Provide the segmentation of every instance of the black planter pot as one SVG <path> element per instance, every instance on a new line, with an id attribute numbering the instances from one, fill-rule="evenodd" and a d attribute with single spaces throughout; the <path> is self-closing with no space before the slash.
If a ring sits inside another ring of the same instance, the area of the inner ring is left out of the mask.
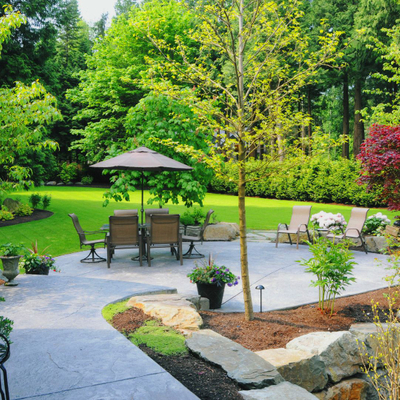
<path id="1" fill-rule="evenodd" d="M 395 220 L 393 224 L 395 226 L 400 227 L 400 220 Z"/>
<path id="2" fill-rule="evenodd" d="M 198 292 L 198 294 L 202 297 L 208 298 L 210 302 L 210 309 L 216 309 L 221 308 L 222 301 L 224 293 L 225 283 L 224 283 L 220 286 L 213 284 L 196 283 Z"/>
<path id="3" fill-rule="evenodd" d="M 42 264 L 39 266 L 32 270 L 26 271 L 26 274 L 45 275 L 49 275 L 49 267 L 43 264 Z"/>

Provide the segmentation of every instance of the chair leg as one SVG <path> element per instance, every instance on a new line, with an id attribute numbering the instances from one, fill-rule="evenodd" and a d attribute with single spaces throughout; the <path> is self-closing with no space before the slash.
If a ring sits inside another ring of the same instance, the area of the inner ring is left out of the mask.
<path id="1" fill-rule="evenodd" d="M 151 258 L 150 249 L 151 245 L 150 247 L 150 243 L 151 242 L 147 241 L 147 255 L 148 267 L 151 267 Z"/>
<path id="2" fill-rule="evenodd" d="M 110 268 L 111 258 L 112 258 L 113 250 L 108 247 L 107 248 L 107 267 Z"/>
<path id="3" fill-rule="evenodd" d="M 365 240 L 363 240 L 363 238 L 361 235 L 359 236 L 363 247 L 366 254 L 368 254 L 368 252 L 366 246 Z"/>
<path id="4" fill-rule="evenodd" d="M 298 231 L 296 235 L 296 249 L 300 248 L 299 247 L 299 240 L 300 232 Z"/>
<path id="5" fill-rule="evenodd" d="M 91 245 L 91 249 L 88 255 L 84 258 L 79 261 L 82 263 L 95 263 L 102 262 L 106 261 L 106 258 L 104 258 L 98 255 L 94 246 L 95 245 Z"/>
<path id="6" fill-rule="evenodd" d="M 183 265 L 183 261 L 182 246 L 182 241 L 179 241 L 179 249 L 178 247 L 180 261 L 180 265 Z"/>
<path id="7" fill-rule="evenodd" d="M 290 244 L 291 246 L 293 244 L 291 238 L 290 234 L 288 232 L 288 236 Z"/>
<path id="8" fill-rule="evenodd" d="M 278 245 L 279 239 L 278 241 L 279 236 L 279 232 L 277 232 L 276 241 L 276 247 L 277 249 Z"/>

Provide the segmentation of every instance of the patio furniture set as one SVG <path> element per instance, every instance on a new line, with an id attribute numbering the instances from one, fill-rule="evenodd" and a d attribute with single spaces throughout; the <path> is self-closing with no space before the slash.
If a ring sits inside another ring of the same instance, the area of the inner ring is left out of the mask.
<path id="1" fill-rule="evenodd" d="M 103 225 L 102 229 L 98 231 L 86 231 L 82 229 L 78 217 L 74 214 L 68 214 L 71 218 L 78 234 L 81 248 L 84 246 L 90 246 L 90 253 L 80 262 L 99 262 L 106 261 L 109 269 L 115 251 L 119 249 L 138 249 L 140 254 L 132 259 L 138 261 L 141 267 L 143 263 L 143 259 L 147 260 L 148 265 L 150 268 L 152 259 L 151 254 L 153 249 L 166 247 L 170 249 L 171 253 L 183 266 L 183 258 L 200 258 L 205 256 L 195 249 L 195 244 L 204 241 L 204 232 L 210 220 L 210 216 L 215 211 L 209 210 L 202 226 L 187 228 L 180 224 L 180 214 L 169 214 L 169 208 L 145 209 L 145 218 L 143 223 L 139 223 L 138 210 L 115 210 L 114 215 L 109 217 L 109 224 Z M 102 245 L 107 248 L 107 257 L 106 259 L 98 255 L 96 251 L 96 245 Z M 101 233 L 106 232 L 105 239 L 88 240 L 86 236 Z M 184 242 L 189 243 L 189 250 L 183 255 L 182 246 Z"/>
<path id="2" fill-rule="evenodd" d="M 306 233 L 308 237 L 309 242 L 311 242 L 310 234 L 308 228 L 311 212 L 311 206 L 294 206 L 292 212 L 291 220 L 289 226 L 286 224 L 279 224 L 277 231 L 276 243 L 276 247 L 278 247 L 278 239 L 280 234 L 287 234 L 291 245 L 292 245 L 291 233 L 292 234 L 296 235 L 297 243 L 297 249 L 298 249 L 300 233 Z M 362 232 L 367 216 L 369 209 L 367 208 L 353 208 L 351 212 L 350 218 L 345 230 L 344 232 L 341 228 L 341 234 L 334 233 L 332 229 L 327 229 L 327 238 L 334 240 L 340 240 L 348 238 L 353 239 L 360 239 L 363 248 L 366 254 L 368 253 Z M 320 235 L 322 230 L 319 228 L 318 233 Z M 280 226 L 283 225 L 284 229 Z"/>

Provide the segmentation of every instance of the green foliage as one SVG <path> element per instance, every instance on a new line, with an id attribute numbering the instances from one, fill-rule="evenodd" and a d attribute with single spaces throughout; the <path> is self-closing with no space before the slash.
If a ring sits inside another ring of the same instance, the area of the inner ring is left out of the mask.
<path id="1" fill-rule="evenodd" d="M 33 210 L 28 204 L 24 203 L 20 203 L 18 206 L 18 207 L 14 212 L 15 215 L 20 216 L 28 216 L 32 214 L 33 212 Z"/>
<path id="2" fill-rule="evenodd" d="M 323 312 L 329 313 L 330 317 L 333 314 L 335 298 L 343 291 L 346 286 L 355 281 L 355 277 L 351 277 L 353 268 L 356 263 L 352 261 L 354 258 L 352 252 L 349 251 L 349 243 L 344 241 L 335 244 L 326 238 L 322 237 L 315 239 L 313 244 L 309 242 L 309 249 L 314 257 L 307 260 L 304 259 L 299 261 L 301 265 L 307 267 L 305 272 L 311 273 L 315 275 L 317 280 L 312 280 L 311 286 L 319 287 L 319 309 Z"/>
<path id="3" fill-rule="evenodd" d="M 59 176 L 63 183 L 67 183 L 76 181 L 78 178 L 81 168 L 78 164 L 74 162 L 70 163 L 64 162 L 61 166 L 60 172 Z"/>
<path id="4" fill-rule="evenodd" d="M 45 254 L 41 254 L 35 253 L 31 251 L 31 253 L 24 256 L 19 263 L 20 267 L 24 269 L 26 273 L 33 273 L 42 269 L 42 266 L 48 267 L 50 269 L 56 272 L 60 271 L 55 265 L 55 259 L 51 255 Z"/>
<path id="5" fill-rule="evenodd" d="M 0 210 L 0 220 L 5 221 L 11 220 L 14 219 L 14 216 L 12 212 L 8 211 L 7 207 L 3 205 Z"/>
<path id="6" fill-rule="evenodd" d="M 188 210 L 183 213 L 180 218 L 180 222 L 184 225 L 202 225 L 204 222 L 206 215 L 205 211 L 201 208 L 197 208 L 195 207 L 193 208 Z"/>
<path id="7" fill-rule="evenodd" d="M 38 193 L 32 193 L 29 198 L 29 202 L 30 202 L 33 208 L 37 208 L 42 199 L 41 195 Z"/>
<path id="8" fill-rule="evenodd" d="M 0 316 L 0 334 L 4 335 L 9 341 L 9 336 L 12 330 L 13 321 L 9 319 L 2 316 Z M 4 302 L 6 300 L 2 297 L 0 297 L 0 302 Z"/>
<path id="9" fill-rule="evenodd" d="M 190 283 L 198 283 L 215 284 L 219 286 L 225 283 L 229 286 L 233 286 L 237 285 L 240 278 L 231 272 L 228 267 L 222 266 L 217 266 L 214 261 L 210 254 L 208 261 L 203 261 L 199 266 L 196 262 L 196 267 L 187 275 L 190 279 Z"/>
<path id="10" fill-rule="evenodd" d="M 91 176 L 83 176 L 81 180 L 82 184 L 87 185 L 91 185 L 93 181 L 93 177 Z"/>
<path id="11" fill-rule="evenodd" d="M 124 301 L 109 304 L 102 309 L 102 314 L 103 318 L 109 322 L 111 321 L 115 314 L 122 313 L 128 309 L 130 308 L 125 305 L 127 304 L 127 300 L 122 300 Z"/>
<path id="12" fill-rule="evenodd" d="M 41 201 L 42 203 L 43 209 L 47 209 L 49 206 L 51 202 L 52 196 L 48 194 L 44 194 L 42 197 Z"/>
<path id="13" fill-rule="evenodd" d="M 357 162 L 345 159 L 331 160 L 321 157 L 288 158 L 282 162 L 269 163 L 257 160 L 249 161 L 247 165 L 249 182 L 246 186 L 246 195 L 282 199 L 291 199 L 301 201 L 312 201 L 322 203 L 327 203 L 331 202 L 371 207 L 382 206 L 379 200 L 376 200 L 377 193 L 372 191 L 367 193 L 365 187 L 356 183 L 360 175 L 359 171 L 360 167 Z M 222 173 L 213 178 L 210 186 L 211 190 L 222 193 L 237 194 L 237 187 L 238 163 L 228 163 Z M 268 173 L 263 175 L 257 171 L 264 171 L 263 164 L 266 166 Z"/>
<path id="14" fill-rule="evenodd" d="M 162 325 L 157 321 L 146 321 L 144 325 L 128 336 L 129 340 L 137 346 L 144 344 L 160 354 L 169 355 L 182 355 L 187 353 L 188 351 L 185 345 L 185 337 L 173 329 Z"/>
<path id="15" fill-rule="evenodd" d="M 22 255 L 26 252 L 26 248 L 22 244 L 18 244 L 6 243 L 1 245 L 0 246 L 0 255 L 3 256 L 7 257 L 18 256 Z"/>

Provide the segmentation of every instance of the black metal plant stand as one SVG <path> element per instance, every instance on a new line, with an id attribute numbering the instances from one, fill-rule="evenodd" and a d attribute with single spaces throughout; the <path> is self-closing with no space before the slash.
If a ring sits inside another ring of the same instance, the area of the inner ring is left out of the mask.
<path id="1" fill-rule="evenodd" d="M 0 391 L 1 399 L 4 400 L 10 400 L 8 384 L 7 373 L 5 368 L 3 364 L 7 361 L 10 355 L 10 344 L 8 340 L 4 335 L 0 334 L 0 368 L 2 372 L 3 378 L 2 380 L 0 375 Z"/>

